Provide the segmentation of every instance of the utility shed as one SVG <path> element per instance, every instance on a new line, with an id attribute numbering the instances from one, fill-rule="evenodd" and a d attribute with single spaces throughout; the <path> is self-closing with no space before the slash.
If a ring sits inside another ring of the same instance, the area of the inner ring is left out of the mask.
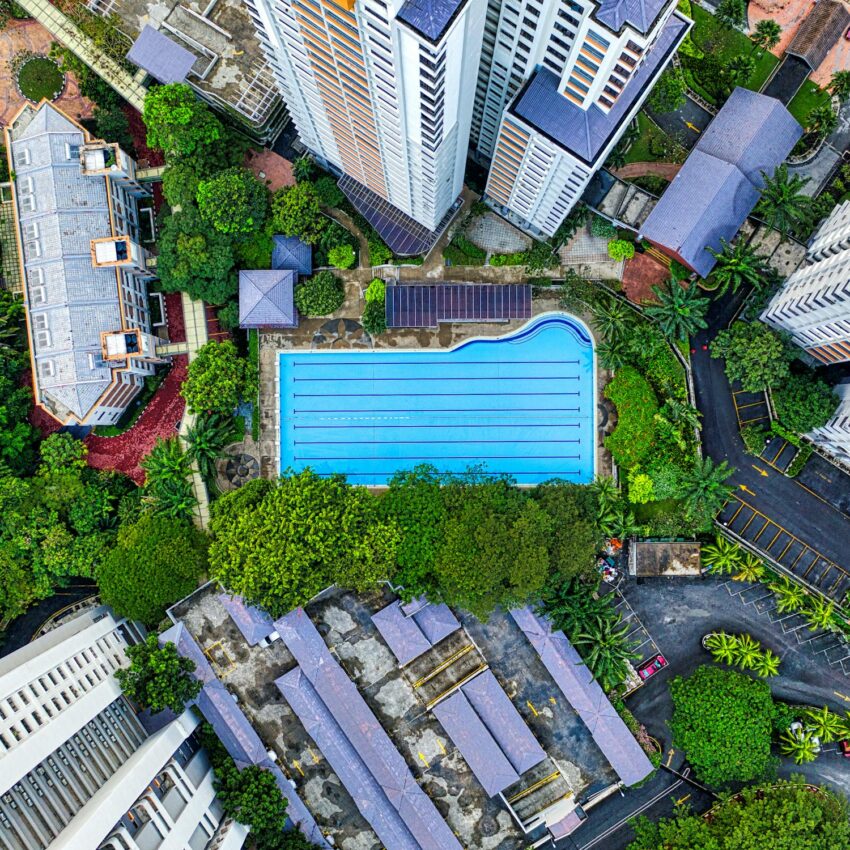
<path id="1" fill-rule="evenodd" d="M 629 550 L 629 574 L 638 577 L 666 577 L 699 576 L 701 572 L 700 543 L 692 541 L 682 542 L 639 542 L 631 544 Z"/>

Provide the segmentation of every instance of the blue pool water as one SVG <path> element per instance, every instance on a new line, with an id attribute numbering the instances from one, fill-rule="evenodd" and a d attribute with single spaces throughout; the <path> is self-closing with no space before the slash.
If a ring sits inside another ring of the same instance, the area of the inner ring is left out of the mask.
<path id="1" fill-rule="evenodd" d="M 461 472 L 481 463 L 487 473 L 512 475 L 519 484 L 535 484 L 557 476 L 580 483 L 592 480 L 594 468 L 595 410 L 592 340 L 581 322 L 565 314 L 549 314 L 539 317 L 509 336 L 468 341 L 450 350 L 308 351 L 280 352 L 281 442 L 281 470 L 311 468 L 319 474 L 344 473 L 353 484 L 382 485 L 397 471 L 427 462 L 443 472 Z"/>

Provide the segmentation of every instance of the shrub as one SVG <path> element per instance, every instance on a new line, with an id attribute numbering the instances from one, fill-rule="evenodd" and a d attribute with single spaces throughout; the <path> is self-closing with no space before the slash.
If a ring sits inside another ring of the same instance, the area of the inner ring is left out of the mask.
<path id="1" fill-rule="evenodd" d="M 606 219 L 598 215 L 592 214 L 590 225 L 591 234 L 594 236 L 611 240 L 615 238 L 617 234 L 617 230 L 615 226 Z"/>
<path id="2" fill-rule="evenodd" d="M 330 315 L 341 307 L 344 301 L 345 295 L 341 281 L 328 271 L 322 271 L 304 281 L 296 287 L 294 295 L 295 304 L 301 314 L 307 316 L 323 316 Z"/>
<path id="3" fill-rule="evenodd" d="M 321 205 L 330 208 L 338 208 L 343 202 L 345 197 L 334 179 L 328 175 L 324 175 L 316 180 L 313 186 L 315 193 L 318 198 Z"/>
<path id="4" fill-rule="evenodd" d="M 644 504 L 653 500 L 654 496 L 654 484 L 652 479 L 648 474 L 640 472 L 639 468 L 636 467 L 628 472 L 628 497 L 630 502 L 637 504 Z"/>
<path id="5" fill-rule="evenodd" d="M 362 326 L 373 337 L 385 332 L 387 328 L 385 312 L 385 305 L 383 301 L 372 301 L 366 303 L 361 319 Z"/>
<path id="6" fill-rule="evenodd" d="M 185 703 L 197 696 L 202 686 L 202 682 L 191 675 L 197 666 L 192 660 L 179 655 L 173 642 L 168 642 L 160 646 L 156 634 L 149 634 L 144 642 L 128 647 L 126 653 L 130 660 L 130 667 L 117 670 L 115 676 L 125 695 L 153 713 L 157 713 L 167 708 L 177 714 L 182 713 Z"/>
<path id="7" fill-rule="evenodd" d="M 366 303 L 377 302 L 384 303 L 385 299 L 386 285 L 384 281 L 380 278 L 373 278 L 367 288 L 364 296 Z"/>
<path id="8" fill-rule="evenodd" d="M 355 263 L 355 253 L 353 248 L 347 244 L 343 244 L 330 249 L 328 253 L 328 259 L 331 265 L 341 270 L 349 269 Z"/>
<path id="9" fill-rule="evenodd" d="M 210 341 L 200 348 L 196 357 L 189 365 L 188 376 L 181 389 L 181 393 L 186 400 L 189 407 L 194 412 L 207 411 L 215 413 L 231 414 L 242 399 L 253 399 L 257 391 L 257 370 L 250 361 L 239 356 L 237 349 L 230 340 L 222 342 Z"/>
<path id="10" fill-rule="evenodd" d="M 612 239 L 608 244 L 608 253 L 610 258 L 617 261 L 630 259 L 634 256 L 635 250 L 634 244 L 628 240 Z"/>
<path id="11" fill-rule="evenodd" d="M 392 250 L 381 240 L 377 237 L 373 237 L 368 239 L 369 259 L 372 266 L 380 266 L 389 264 L 393 258 Z"/>
<path id="12" fill-rule="evenodd" d="M 473 243 L 465 236 L 461 233 L 456 233 L 444 250 L 443 254 L 446 259 L 450 260 L 453 265 L 482 265 L 486 257 L 486 252 Z"/>
<path id="13" fill-rule="evenodd" d="M 489 262 L 491 266 L 501 267 L 502 266 L 513 266 L 525 264 L 525 252 L 515 252 L 517 253 L 505 254 L 495 254 L 491 255 Z"/>
<path id="14" fill-rule="evenodd" d="M 657 399 L 647 379 L 631 366 L 626 366 L 618 370 L 614 378 L 606 387 L 604 393 L 616 406 L 618 418 L 617 426 L 612 434 L 605 438 L 605 444 L 619 466 L 630 469 L 648 456 L 653 446 L 655 431 L 654 417 L 658 410 Z"/>
<path id="15" fill-rule="evenodd" d="M 764 449 L 767 439 L 767 432 L 762 427 L 755 425 L 746 425 L 741 428 L 741 435 L 746 451 L 755 456 L 759 456 Z"/>
<path id="16" fill-rule="evenodd" d="M 814 449 L 811 444 L 807 443 L 799 448 L 797 453 L 786 470 L 786 475 L 791 478 L 797 477 L 813 453 Z"/>

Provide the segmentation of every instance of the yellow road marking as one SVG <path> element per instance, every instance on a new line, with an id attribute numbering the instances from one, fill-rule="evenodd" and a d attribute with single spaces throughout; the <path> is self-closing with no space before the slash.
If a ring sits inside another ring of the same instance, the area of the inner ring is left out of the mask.
<path id="1" fill-rule="evenodd" d="M 297 761 L 293 761 L 293 765 L 298 772 L 300 773 L 302 777 L 305 775 L 301 767 L 300 762 L 296 760 Z"/>
<path id="2" fill-rule="evenodd" d="M 538 711 L 537 711 L 535 707 L 530 700 L 527 700 L 527 705 L 534 715 L 536 717 L 540 716 Z"/>
<path id="3" fill-rule="evenodd" d="M 447 754 L 447 752 L 441 740 L 437 739 L 437 743 L 443 755 Z"/>
<path id="4" fill-rule="evenodd" d="M 690 793 L 680 798 L 676 801 L 676 805 L 680 805 L 687 801 L 691 797 Z"/>
<path id="5" fill-rule="evenodd" d="M 746 532 L 749 526 L 753 521 L 759 515 L 756 511 L 753 514 L 741 530 L 740 534 L 743 536 L 744 532 Z"/>
<path id="6" fill-rule="evenodd" d="M 754 464 L 751 464 L 752 468 L 756 470 L 760 475 L 764 477 L 768 477 L 768 473 L 767 471 L 762 469 Z"/>
<path id="7" fill-rule="evenodd" d="M 556 699 L 553 695 L 549 697 L 549 701 L 552 705 L 556 705 L 557 703 Z"/>
<path id="8" fill-rule="evenodd" d="M 760 537 L 764 532 L 772 523 L 770 520 L 765 517 L 761 517 L 765 519 L 765 523 L 756 536 L 752 542 L 757 542 Z"/>
<path id="9" fill-rule="evenodd" d="M 429 763 L 425 757 L 421 752 L 418 752 L 418 756 L 419 758 L 424 764 L 426 768 L 430 768 L 430 764 Z"/>
<path id="10" fill-rule="evenodd" d="M 738 488 L 750 495 L 755 496 L 756 494 L 752 491 L 744 484 L 740 484 Z"/>
<path id="11" fill-rule="evenodd" d="M 474 648 L 472 643 L 461 648 L 431 671 L 425 676 L 414 683 L 413 687 L 417 688 L 429 681 L 461 657 L 469 652 Z"/>
<path id="12" fill-rule="evenodd" d="M 672 759 L 675 753 L 675 750 L 671 748 L 668 752 L 668 757 L 666 762 L 666 766 L 669 767 L 672 761 Z"/>
<path id="13" fill-rule="evenodd" d="M 319 758 L 312 749 L 312 748 L 308 746 L 308 751 L 310 754 L 313 760 L 314 764 L 318 764 L 320 759 Z"/>
<path id="14" fill-rule="evenodd" d="M 846 702 L 850 703 L 850 697 L 842 693 L 835 691 L 834 690 L 834 694 Z"/>
<path id="15" fill-rule="evenodd" d="M 766 548 L 768 552 L 772 546 L 776 541 L 779 536 L 783 533 L 781 529 L 779 529 L 774 537 L 771 541 Z"/>

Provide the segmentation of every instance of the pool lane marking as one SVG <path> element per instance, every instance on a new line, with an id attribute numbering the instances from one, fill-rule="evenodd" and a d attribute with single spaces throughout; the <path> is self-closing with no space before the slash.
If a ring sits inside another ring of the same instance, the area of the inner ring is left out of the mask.
<path id="1" fill-rule="evenodd" d="M 341 461 L 352 460 L 375 461 L 381 460 L 394 461 L 417 460 L 425 461 L 442 460 L 472 460 L 515 459 L 517 454 L 501 455 L 487 455 L 479 453 L 470 455 L 447 456 L 441 453 L 437 455 L 431 456 L 420 454 L 408 456 L 384 456 L 362 455 L 353 457 L 345 455 L 341 456 L 325 455 L 318 457 L 302 457 L 297 455 L 293 456 L 293 460 L 300 461 Z M 558 454 L 554 455 L 537 455 L 526 458 L 529 460 L 550 459 L 581 459 L 582 455 L 567 455 Z"/>
<path id="2" fill-rule="evenodd" d="M 343 382 L 353 382 L 372 383 L 380 381 L 399 382 L 412 381 L 418 383 L 424 381 L 489 381 L 498 383 L 505 381 L 527 381 L 531 380 L 546 381 L 573 381 L 581 379 L 585 376 L 575 375 L 564 375 L 542 376 L 520 375 L 515 376 L 501 375 L 493 375 L 471 376 L 464 375 L 422 376 L 401 377 L 391 376 L 381 377 L 377 376 L 365 377 L 356 376 L 346 377 L 315 377 L 293 378 L 292 383 Z"/>
<path id="3" fill-rule="evenodd" d="M 484 396 L 488 397 L 499 396 L 521 396 L 525 397 L 548 396 L 580 396 L 581 392 L 502 392 L 494 390 L 489 392 L 401 393 L 333 393 L 334 397 L 369 398 L 395 398 L 399 397 L 410 398 L 455 397 Z M 329 393 L 292 393 L 292 398 L 327 398 Z"/>
<path id="4" fill-rule="evenodd" d="M 414 360 L 391 361 L 386 359 L 381 355 L 370 361 L 362 360 L 348 361 L 324 361 L 324 354 L 322 360 L 293 360 L 291 365 L 298 367 L 317 367 L 326 368 L 332 366 L 363 366 L 365 362 L 369 365 L 400 365 L 409 366 L 414 365 L 418 366 L 425 365 L 461 365 L 465 366 L 472 365 L 487 365 L 500 366 L 512 363 L 518 363 L 524 365 L 581 365 L 581 360 L 495 360 L 473 361 L 460 360 L 448 361 L 444 359 L 430 361 Z"/>
<path id="5" fill-rule="evenodd" d="M 573 422 L 549 423 L 493 423 L 483 422 L 451 424 L 438 424 L 412 423 L 408 424 L 392 421 L 385 424 L 377 422 L 358 424 L 353 423 L 337 424 L 293 424 L 293 430 L 324 430 L 386 428 L 404 428 L 409 429 L 414 428 L 426 430 L 445 430 L 461 428 L 517 428 L 521 429 L 536 428 L 582 428 L 582 423 Z"/>

